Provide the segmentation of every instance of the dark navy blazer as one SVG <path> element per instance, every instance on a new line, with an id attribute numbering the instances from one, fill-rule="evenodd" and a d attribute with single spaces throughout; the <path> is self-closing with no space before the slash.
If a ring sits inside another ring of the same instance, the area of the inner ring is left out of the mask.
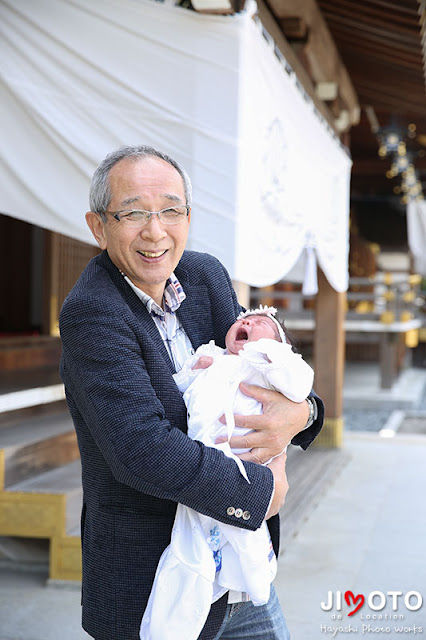
<path id="1" fill-rule="evenodd" d="M 148 599 L 158 561 L 170 538 L 177 501 L 224 523 L 253 530 L 260 526 L 272 494 L 273 478 L 269 468 L 245 462 L 250 484 L 241 476 L 236 464 L 220 452 L 186 437 L 186 408 L 172 377 L 174 369 L 157 328 L 145 307 L 125 281 L 105 251 L 89 263 L 65 301 L 60 314 L 60 327 L 63 349 L 61 372 L 81 454 L 83 491 L 82 530 L 83 580 L 82 584 L 83 628 L 97 640 L 138 640 L 140 621 Z M 240 311 L 228 274 L 222 265 L 212 256 L 186 251 L 175 272 L 187 296 L 177 312 L 194 348 L 213 339 L 223 348 L 226 333 Z M 222 621 L 227 600 L 225 595 L 212 609 L 200 639 L 212 640 Z M 299 434 L 294 441 L 306 449 L 322 425 L 323 407 L 319 400 L 320 415 L 313 427 Z M 268 521 L 274 546 L 278 553 L 279 535 L 278 516 Z M 249 521 L 227 515 L 229 505 L 251 513 Z"/>

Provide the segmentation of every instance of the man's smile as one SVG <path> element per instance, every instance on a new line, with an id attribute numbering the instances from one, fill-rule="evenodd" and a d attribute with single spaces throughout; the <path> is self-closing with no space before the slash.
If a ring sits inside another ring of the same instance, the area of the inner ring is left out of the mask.
<path id="1" fill-rule="evenodd" d="M 138 253 L 144 257 L 149 258 L 157 258 L 163 255 L 167 252 L 167 248 L 166 250 L 164 250 L 156 252 L 152 252 L 139 250 Z"/>

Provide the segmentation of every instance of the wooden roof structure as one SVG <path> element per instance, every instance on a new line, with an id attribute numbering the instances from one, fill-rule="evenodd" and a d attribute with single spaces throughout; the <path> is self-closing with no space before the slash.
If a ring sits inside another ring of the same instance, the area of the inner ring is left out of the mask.
<path id="1" fill-rule="evenodd" d="M 318 5 L 330 31 L 356 90 L 361 109 L 360 124 L 351 131 L 351 151 L 354 159 L 353 174 L 353 192 L 368 192 L 374 194 L 394 193 L 394 187 L 398 188 L 398 176 L 388 178 L 389 159 L 378 156 L 377 127 L 381 129 L 392 126 L 400 129 L 406 142 L 408 152 L 412 153 L 414 165 L 423 183 L 423 193 L 426 193 L 426 102 L 424 65 L 422 46 L 421 19 L 423 23 L 423 41 L 425 37 L 424 26 L 426 9 L 416 0 L 318 0 Z"/>

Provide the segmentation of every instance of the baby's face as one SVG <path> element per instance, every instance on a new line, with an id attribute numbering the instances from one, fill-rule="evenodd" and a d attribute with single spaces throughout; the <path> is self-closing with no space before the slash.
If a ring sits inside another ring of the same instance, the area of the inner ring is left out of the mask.
<path id="1" fill-rule="evenodd" d="M 230 328 L 226 336 L 225 341 L 228 352 L 232 354 L 237 354 L 244 346 L 248 342 L 258 341 L 261 338 L 269 338 L 281 341 L 277 334 L 277 328 L 273 320 L 267 316 L 263 315 L 252 315 L 236 321 Z"/>

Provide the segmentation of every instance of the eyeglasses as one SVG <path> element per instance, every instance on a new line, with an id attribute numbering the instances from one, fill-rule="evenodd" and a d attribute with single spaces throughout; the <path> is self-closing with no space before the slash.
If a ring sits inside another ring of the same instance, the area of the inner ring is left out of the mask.
<path id="1" fill-rule="evenodd" d="M 191 210 L 191 207 L 187 205 L 179 205 L 174 207 L 169 207 L 159 211 L 154 212 L 142 210 L 123 210 L 114 212 L 106 211 L 104 212 L 110 214 L 118 221 L 129 227 L 144 227 L 154 215 L 157 215 L 160 222 L 167 225 L 174 225 L 182 223 L 188 217 Z"/>

